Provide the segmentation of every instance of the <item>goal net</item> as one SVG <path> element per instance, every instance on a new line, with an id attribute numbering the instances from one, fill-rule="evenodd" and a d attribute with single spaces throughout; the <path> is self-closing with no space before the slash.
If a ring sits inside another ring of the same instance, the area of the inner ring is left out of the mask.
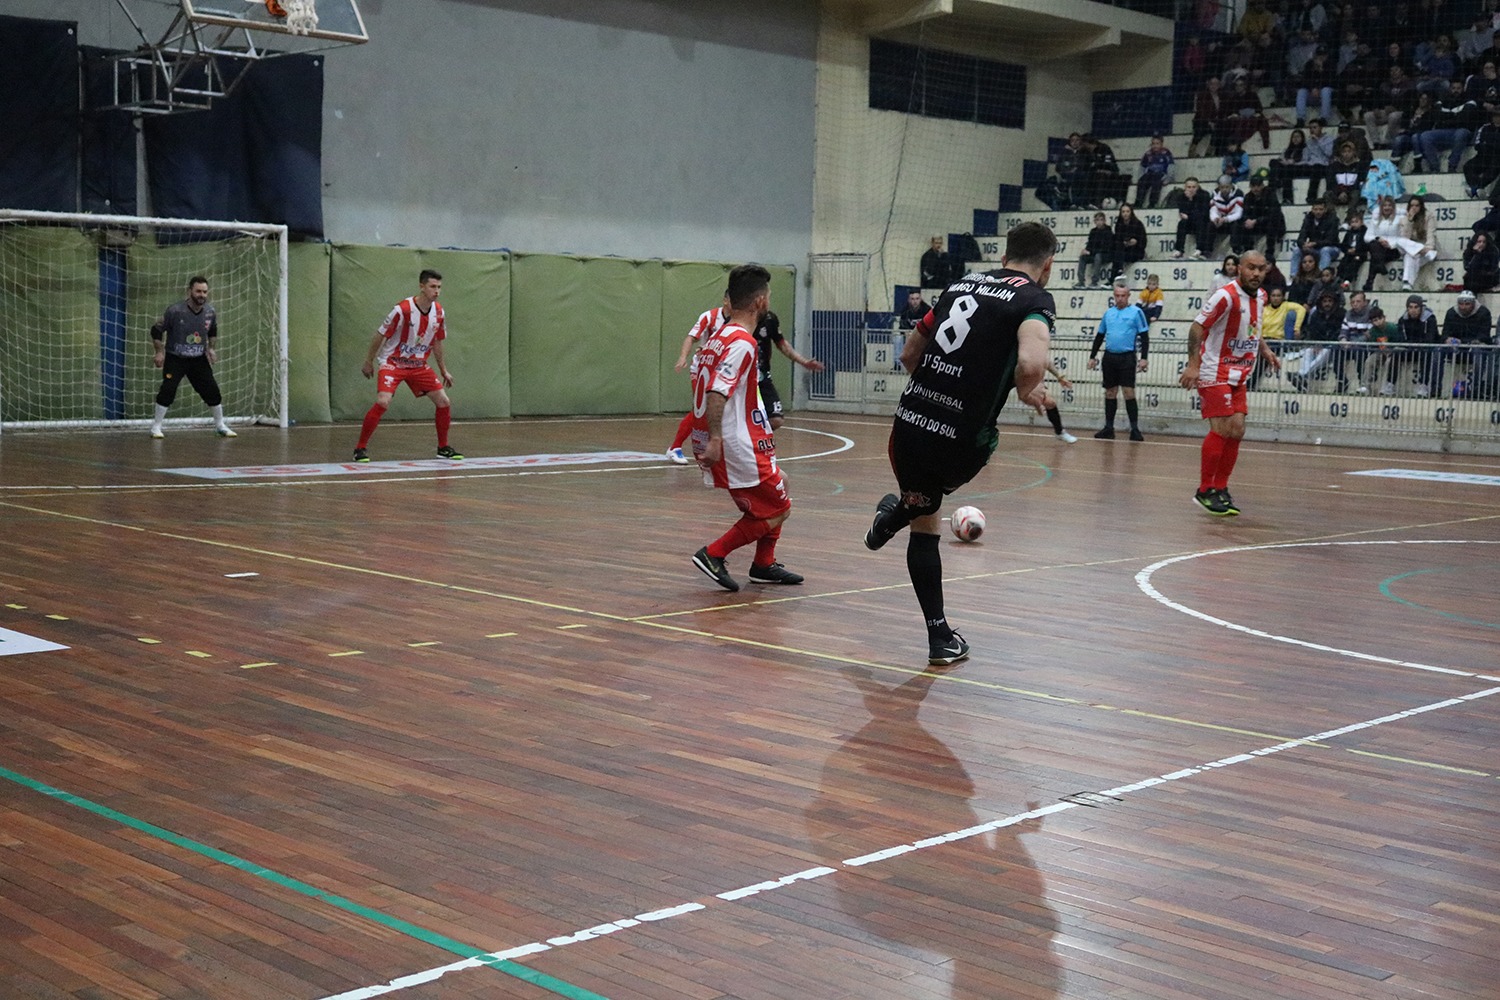
<path id="1" fill-rule="evenodd" d="M 154 366 L 150 330 L 170 304 L 185 299 L 189 278 L 206 277 L 218 325 L 216 376 L 223 393 L 225 415 L 233 422 L 287 424 L 286 229 L 282 226 L 0 210 L 0 329 L 5 332 L 6 350 L 0 353 L 0 428 L 143 426 L 150 421 L 162 375 Z M 169 423 L 209 423 L 209 411 L 193 391 L 181 391 L 174 402 Z"/>

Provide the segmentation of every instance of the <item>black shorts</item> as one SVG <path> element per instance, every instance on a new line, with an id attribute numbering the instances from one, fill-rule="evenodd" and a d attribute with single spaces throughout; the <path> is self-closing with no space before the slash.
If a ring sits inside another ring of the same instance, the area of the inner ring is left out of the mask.
<path id="1" fill-rule="evenodd" d="M 1135 389 L 1137 370 L 1137 356 L 1135 352 L 1111 352 L 1105 351 L 1101 365 L 1103 386 L 1106 390 L 1121 387 Z"/>
<path id="2" fill-rule="evenodd" d="M 784 414 L 782 401 L 770 377 L 766 377 L 759 380 L 758 384 L 759 392 L 767 417 L 780 417 Z"/>
<path id="3" fill-rule="evenodd" d="M 958 445 L 950 442 L 939 444 L 931 433 L 916 429 L 898 419 L 893 426 L 888 448 L 891 464 L 901 491 L 903 503 L 921 515 L 937 512 L 941 505 L 941 499 L 973 479 L 986 465 L 992 452 L 986 449 Z"/>

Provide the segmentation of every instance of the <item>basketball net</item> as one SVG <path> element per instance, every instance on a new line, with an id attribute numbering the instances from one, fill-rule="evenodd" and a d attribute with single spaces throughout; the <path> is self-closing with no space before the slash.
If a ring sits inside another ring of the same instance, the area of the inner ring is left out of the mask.
<path id="1" fill-rule="evenodd" d="M 283 4 L 287 12 L 286 19 L 287 28 L 292 34 L 305 35 L 309 33 L 317 27 L 319 20 L 315 7 L 315 0 L 283 0 Z"/>

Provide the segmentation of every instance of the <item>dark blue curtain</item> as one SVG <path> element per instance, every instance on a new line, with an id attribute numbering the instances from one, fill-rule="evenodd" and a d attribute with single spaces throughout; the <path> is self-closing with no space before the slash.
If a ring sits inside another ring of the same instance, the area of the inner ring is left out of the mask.
<path id="1" fill-rule="evenodd" d="M 78 194 L 78 112 L 77 31 L 75 23 L 0 16 L 0 123 L 0 205 L 11 208 L 57 211 L 76 211 Z"/>
<path id="2" fill-rule="evenodd" d="M 136 135 L 131 113 L 117 110 L 100 110 L 113 101 L 114 53 L 108 50 L 85 46 L 81 50 L 84 112 L 81 121 L 81 187 L 82 211 L 103 214 L 138 215 Z"/>

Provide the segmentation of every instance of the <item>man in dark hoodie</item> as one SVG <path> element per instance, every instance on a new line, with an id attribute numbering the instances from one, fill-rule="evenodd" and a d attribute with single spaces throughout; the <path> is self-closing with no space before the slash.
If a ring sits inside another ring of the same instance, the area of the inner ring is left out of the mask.
<path id="1" fill-rule="evenodd" d="M 1295 273 L 1297 263 L 1302 253 L 1311 252 L 1317 255 L 1320 269 L 1329 268 L 1339 254 L 1339 237 L 1337 220 L 1329 210 L 1326 202 L 1319 201 L 1312 204 L 1305 217 L 1296 239 L 1296 246 L 1289 261 L 1290 273 Z"/>
<path id="2" fill-rule="evenodd" d="M 1195 249 L 1191 259 L 1202 260 L 1210 241 L 1210 194 L 1202 188 L 1196 177 L 1188 177 L 1184 183 L 1184 187 L 1175 197 L 1175 206 L 1179 215 L 1173 259 L 1182 259 L 1184 255 L 1185 241 L 1188 235 L 1193 235 L 1195 242 Z"/>
<path id="3" fill-rule="evenodd" d="M 1478 303 L 1476 295 L 1471 291 L 1463 291 L 1458 296 L 1456 305 L 1448 310 L 1443 322 L 1442 337 L 1451 346 L 1468 345 L 1469 365 L 1467 397 L 1493 400 L 1497 398 L 1495 349 L 1491 346 L 1495 343 L 1492 318 L 1489 309 Z"/>
<path id="4" fill-rule="evenodd" d="M 1418 397 L 1440 396 L 1443 379 L 1444 360 L 1441 350 L 1436 346 L 1440 341 L 1437 320 L 1432 310 L 1426 307 L 1423 296 L 1413 294 L 1408 297 L 1405 312 L 1397 322 L 1405 344 L 1418 345 L 1412 353 L 1415 364 L 1417 384 L 1415 392 Z"/>

